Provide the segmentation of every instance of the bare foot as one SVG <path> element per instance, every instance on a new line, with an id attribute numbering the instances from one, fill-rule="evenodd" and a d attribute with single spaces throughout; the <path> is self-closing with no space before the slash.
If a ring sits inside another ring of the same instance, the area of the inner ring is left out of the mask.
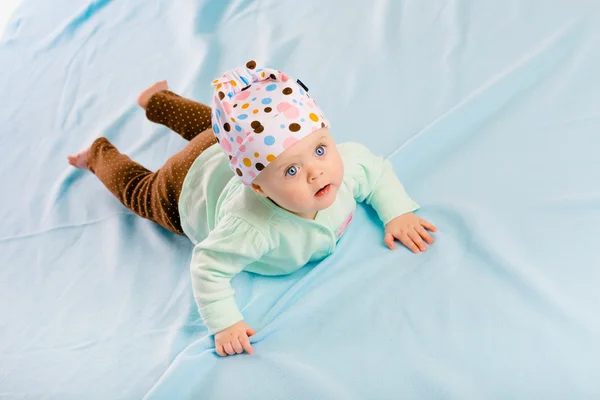
<path id="1" fill-rule="evenodd" d="M 168 90 L 168 84 L 166 80 L 158 82 L 141 92 L 138 96 L 138 104 L 144 109 L 146 109 L 149 101 L 153 94 L 157 93 L 161 91 Z"/>
<path id="2" fill-rule="evenodd" d="M 81 169 L 89 169 L 87 165 L 87 161 L 91 147 L 89 147 L 74 155 L 66 157 L 68 158 L 68 160 L 69 164 L 76 168 Z"/>

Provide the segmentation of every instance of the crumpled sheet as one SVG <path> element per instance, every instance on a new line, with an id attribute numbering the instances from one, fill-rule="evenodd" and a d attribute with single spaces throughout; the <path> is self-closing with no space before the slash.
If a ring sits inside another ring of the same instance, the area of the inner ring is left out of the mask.
<path id="1" fill-rule="evenodd" d="M 600 245 L 600 80 L 600 3 L 580 0 L 398 1 L 188 1 L 24 0 L 10 20 L 0 44 L 0 397 L 11 399 L 446 399 L 587 399 L 600 397 Z M 328 115 L 337 141 L 358 141 L 390 159 L 410 194 L 423 206 L 420 215 L 438 225 L 437 242 L 424 255 L 384 248 L 382 227 L 371 210 L 361 207 L 334 256 L 289 276 L 272 278 L 243 273 L 234 280 L 238 301 L 250 325 L 256 328 L 255 355 L 219 358 L 193 303 L 188 266 L 192 243 L 129 213 L 92 174 L 69 168 L 65 158 L 103 135 L 139 162 L 154 170 L 186 143 L 174 133 L 147 121 L 135 101 L 137 93 L 154 82 L 167 78 L 173 91 L 209 103 L 212 78 L 252 57 L 303 81 Z"/>

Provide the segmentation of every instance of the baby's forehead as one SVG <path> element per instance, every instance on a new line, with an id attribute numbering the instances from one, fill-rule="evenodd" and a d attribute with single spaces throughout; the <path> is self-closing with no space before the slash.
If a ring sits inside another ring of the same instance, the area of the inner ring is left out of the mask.
<path id="1" fill-rule="evenodd" d="M 275 162 L 288 160 L 294 158 L 305 156 L 307 154 L 311 154 L 320 143 L 328 137 L 326 134 L 321 134 L 319 135 L 310 135 L 302 139 L 294 144 L 289 148 L 283 152 L 280 156 L 275 159 Z"/>

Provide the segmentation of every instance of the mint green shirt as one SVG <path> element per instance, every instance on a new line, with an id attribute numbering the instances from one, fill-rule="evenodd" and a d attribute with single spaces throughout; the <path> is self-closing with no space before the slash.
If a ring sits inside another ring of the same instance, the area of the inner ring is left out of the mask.
<path id="1" fill-rule="evenodd" d="M 265 275 L 276 275 L 292 273 L 307 263 L 323 259 L 335 250 L 336 244 L 352 219 L 357 202 L 365 202 L 373 207 L 384 224 L 401 215 L 416 210 L 419 206 L 409 198 L 388 161 L 371 153 L 366 147 L 356 143 L 346 143 L 338 146 L 344 165 L 344 178 L 333 206 L 318 212 L 315 220 L 304 219 L 280 208 L 270 201 L 256 194 L 234 177 L 225 155 L 218 146 L 214 145 L 201 154 L 192 165 L 184 181 L 179 206 L 183 230 L 195 245 L 191 262 L 192 286 L 201 317 L 211 332 L 216 333 L 242 320 L 242 316 L 236 304 L 230 281 L 234 276 L 243 270 Z"/>

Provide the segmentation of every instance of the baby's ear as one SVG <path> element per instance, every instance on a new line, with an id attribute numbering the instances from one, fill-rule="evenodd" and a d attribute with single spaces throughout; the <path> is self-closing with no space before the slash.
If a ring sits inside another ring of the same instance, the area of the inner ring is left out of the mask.
<path id="1" fill-rule="evenodd" d="M 252 190 L 260 196 L 264 197 L 268 197 L 267 196 L 264 192 L 260 186 L 254 183 L 253 182 L 250 186 Z"/>

